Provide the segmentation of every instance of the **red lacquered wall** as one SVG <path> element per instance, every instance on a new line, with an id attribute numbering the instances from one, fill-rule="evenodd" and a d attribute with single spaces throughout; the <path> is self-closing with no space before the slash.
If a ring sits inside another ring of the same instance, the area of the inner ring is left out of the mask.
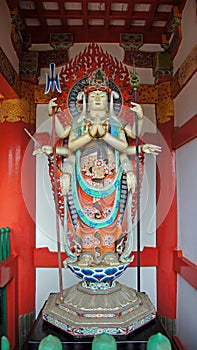
<path id="1" fill-rule="evenodd" d="M 22 121 L 14 122 L 9 122 L 5 121 L 0 126 L 0 147 L 1 153 L 0 180 L 0 191 L 1 195 L 0 210 L 0 227 L 10 227 L 11 250 L 11 254 L 18 254 L 18 315 L 23 315 L 35 310 L 35 272 L 33 260 L 33 250 L 35 246 L 35 169 L 35 159 L 31 155 L 33 148 L 33 143 L 28 147 L 29 141 L 32 143 L 23 128 L 26 128 L 33 132 L 33 127 Z M 23 162 L 25 153 L 28 157 L 28 162 Z M 24 201 L 23 189 L 28 195 Z M 30 208 L 31 216 L 27 208 L 26 202 Z M 12 299 L 7 302 L 12 304 Z"/>

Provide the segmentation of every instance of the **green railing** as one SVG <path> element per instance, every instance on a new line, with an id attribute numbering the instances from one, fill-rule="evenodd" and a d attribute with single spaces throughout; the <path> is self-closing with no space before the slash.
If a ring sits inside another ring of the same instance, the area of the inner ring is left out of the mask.
<path id="1" fill-rule="evenodd" d="M 2 336 L 1 339 L 1 350 L 9 350 L 10 349 L 10 345 L 8 339 L 4 336 Z"/>
<path id="2" fill-rule="evenodd" d="M 10 256 L 10 230 L 7 226 L 7 228 L 1 228 L 0 231 L 0 262 L 5 259 L 9 256 Z"/>
<path id="3" fill-rule="evenodd" d="M 1 228 L 0 231 L 0 263 L 5 259 L 10 256 L 10 230 L 7 226 L 7 228 Z M 1 320 L 1 335 L 6 335 L 7 332 L 6 327 L 6 286 L 0 288 L 1 296 Z"/>

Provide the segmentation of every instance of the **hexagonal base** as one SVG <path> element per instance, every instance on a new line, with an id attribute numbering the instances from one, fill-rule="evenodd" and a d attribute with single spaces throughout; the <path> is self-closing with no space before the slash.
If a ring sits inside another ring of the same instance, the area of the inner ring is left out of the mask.
<path id="1" fill-rule="evenodd" d="M 118 283 L 117 283 L 115 287 L 101 291 L 94 291 L 83 287 L 81 283 L 64 290 L 64 302 L 60 304 L 59 297 L 59 293 L 50 295 L 50 296 L 43 310 L 42 315 L 42 319 L 74 336 L 93 336 L 103 332 L 114 335 L 126 335 L 132 332 L 138 328 L 149 322 L 156 317 L 156 312 L 146 293 L 138 293 L 133 289 Z"/>

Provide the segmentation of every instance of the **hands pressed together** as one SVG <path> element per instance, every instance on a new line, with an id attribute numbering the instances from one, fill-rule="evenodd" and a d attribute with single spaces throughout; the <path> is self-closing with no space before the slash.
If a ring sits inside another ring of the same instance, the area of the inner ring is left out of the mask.
<path id="1" fill-rule="evenodd" d="M 88 125 L 88 129 L 89 135 L 93 138 L 102 138 L 106 133 L 106 129 L 104 125 L 100 124 L 90 124 Z"/>
<path id="2" fill-rule="evenodd" d="M 109 125 L 105 122 L 101 122 L 99 115 L 96 115 L 94 121 L 89 121 L 91 120 L 86 121 L 86 129 L 91 138 L 103 138 L 108 130 Z M 140 151 L 143 153 L 158 155 L 161 151 L 161 147 L 156 145 L 150 144 L 145 144 L 140 146 Z M 127 183 L 128 191 L 135 192 L 136 184 L 136 177 L 133 171 L 127 171 Z M 61 179 L 61 187 L 63 195 L 65 195 L 68 193 L 70 185 L 70 174 L 64 173 Z M 38 149 L 34 150 L 33 155 L 45 155 L 50 156 L 53 152 L 52 146 L 45 145 Z M 132 102 L 131 105 L 130 110 L 136 113 L 139 121 L 143 119 L 143 112 L 142 108 L 139 104 Z M 50 117 L 57 112 L 58 107 L 56 102 L 57 98 L 50 99 L 48 106 L 48 113 Z M 129 152 L 125 151 L 126 154 L 134 154 Z M 128 147 L 129 150 L 132 147 Z"/>

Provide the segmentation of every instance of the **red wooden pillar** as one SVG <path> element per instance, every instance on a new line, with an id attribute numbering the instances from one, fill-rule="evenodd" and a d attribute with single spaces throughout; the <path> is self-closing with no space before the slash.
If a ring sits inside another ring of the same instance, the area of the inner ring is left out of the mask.
<path id="1" fill-rule="evenodd" d="M 157 246 L 159 251 L 157 273 L 157 291 L 158 313 L 168 318 L 172 319 L 176 319 L 176 274 L 173 267 L 173 253 L 177 246 L 177 212 L 176 189 L 175 153 L 172 149 L 171 138 L 172 132 L 174 128 L 174 122 L 172 117 L 171 120 L 167 122 L 158 124 L 158 129 L 161 134 L 160 140 L 159 142 L 162 147 L 162 152 L 157 159 L 157 191 L 156 189 L 157 197 Z"/>
<path id="2" fill-rule="evenodd" d="M 35 271 L 33 261 L 33 250 L 35 246 L 35 160 L 32 156 L 33 147 L 32 143 L 23 128 L 28 128 L 32 132 L 34 128 L 21 120 L 16 122 L 9 122 L 5 121 L 0 124 L 0 148 L 1 152 L 0 183 L 1 202 L 0 207 L 0 227 L 10 227 L 11 255 L 14 253 L 18 255 L 18 316 L 35 311 Z M 10 303 L 9 310 L 14 312 L 11 306 L 13 302 L 11 297 L 12 293 L 9 289 L 7 302 Z M 32 146 L 27 147 L 29 140 Z M 23 194 L 25 189 L 26 196 Z M 8 326 L 11 322 L 9 319 Z M 26 204 L 28 204 L 29 211 Z M 8 328 L 8 334 L 10 333 Z M 28 162 L 23 159 L 28 160 Z"/>

